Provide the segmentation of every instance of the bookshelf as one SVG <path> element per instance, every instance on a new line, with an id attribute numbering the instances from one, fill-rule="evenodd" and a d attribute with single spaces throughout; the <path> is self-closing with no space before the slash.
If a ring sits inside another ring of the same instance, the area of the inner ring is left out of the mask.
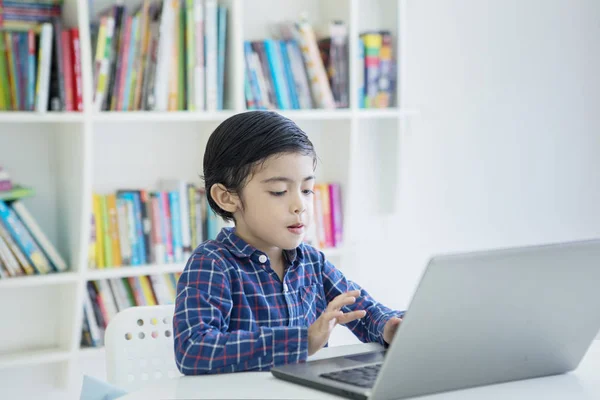
<path id="1" fill-rule="evenodd" d="M 106 0 L 84 1 L 64 0 L 63 20 L 66 25 L 79 28 L 80 35 L 84 110 L 80 112 L 0 112 L 0 162 L 11 170 L 16 180 L 36 188 L 36 196 L 25 201 L 32 214 L 69 264 L 69 272 L 65 273 L 0 280 L 0 300 L 1 304 L 20 303 L 18 310 L 0 307 L 1 336 L 8 339 L 0 342 L 0 369 L 46 364 L 61 368 L 60 386 L 70 385 L 77 374 L 78 361 L 81 355 L 103 354 L 101 349 L 80 349 L 84 297 L 87 281 L 178 272 L 183 269 L 184 263 L 135 266 L 90 271 L 87 261 L 93 191 L 105 192 L 127 187 L 152 188 L 160 178 L 174 178 L 197 182 L 201 173 L 203 149 L 212 130 L 224 119 L 246 109 L 244 86 L 244 40 L 262 40 L 272 35 L 266 25 L 276 21 L 297 19 L 304 11 L 316 31 L 331 19 L 340 19 L 348 25 L 350 60 L 357 60 L 358 34 L 369 29 L 387 29 L 392 33 L 394 58 L 398 60 L 396 75 L 397 87 L 392 107 L 381 109 L 364 109 L 359 106 L 357 92 L 360 70 L 354 62 L 349 63 L 349 107 L 340 109 L 307 109 L 278 111 L 297 122 L 309 135 L 316 147 L 320 160 L 317 173 L 319 180 L 339 182 L 342 188 L 344 228 L 344 246 L 325 250 L 325 254 L 342 270 L 350 274 L 361 266 L 353 265 L 354 255 L 363 239 L 373 237 L 384 219 L 395 212 L 398 189 L 399 150 L 406 120 L 418 110 L 404 109 L 400 94 L 403 77 L 402 59 L 406 0 L 373 0 L 368 2 L 356 0 L 286 0 L 273 3 L 267 0 L 220 0 L 228 9 L 227 44 L 223 111 L 93 111 L 93 52 L 88 21 L 97 11 L 114 2 Z M 341 332 L 337 340 L 341 342 L 349 338 Z"/>

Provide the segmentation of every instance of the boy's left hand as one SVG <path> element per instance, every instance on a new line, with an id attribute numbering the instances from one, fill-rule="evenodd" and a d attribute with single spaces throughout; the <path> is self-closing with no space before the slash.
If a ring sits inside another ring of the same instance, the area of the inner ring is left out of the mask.
<path id="1" fill-rule="evenodd" d="M 397 330 L 397 329 L 402 321 L 402 319 L 397 317 L 392 317 L 391 319 L 387 321 L 384 327 L 383 336 L 384 340 L 388 345 L 391 344 L 392 340 L 394 337 Z"/>

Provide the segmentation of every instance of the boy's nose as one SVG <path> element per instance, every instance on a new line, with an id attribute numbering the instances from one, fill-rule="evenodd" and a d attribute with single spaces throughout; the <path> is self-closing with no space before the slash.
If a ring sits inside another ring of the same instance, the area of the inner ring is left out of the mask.
<path id="1" fill-rule="evenodd" d="M 306 210 L 306 207 L 304 203 L 301 199 L 298 199 L 292 203 L 291 211 L 295 214 L 300 214 Z"/>

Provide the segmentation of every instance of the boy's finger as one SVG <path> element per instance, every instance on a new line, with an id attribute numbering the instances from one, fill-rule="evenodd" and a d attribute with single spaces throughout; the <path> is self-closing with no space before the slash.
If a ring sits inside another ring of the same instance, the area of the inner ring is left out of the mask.
<path id="1" fill-rule="evenodd" d="M 320 318 L 322 318 L 327 322 L 331 321 L 344 315 L 344 314 L 342 311 L 338 310 L 334 310 L 332 311 L 327 311 L 322 314 Z"/>
<path id="2" fill-rule="evenodd" d="M 362 318 L 366 315 L 366 311 L 364 310 L 356 310 L 358 311 L 354 311 L 347 313 L 344 314 L 338 318 L 338 323 L 341 324 L 346 324 L 355 320 Z"/>
<path id="3" fill-rule="evenodd" d="M 338 296 L 333 300 L 329 303 L 327 308 L 331 310 L 343 308 L 341 307 L 348 305 L 353 304 L 360 293 L 359 291 L 351 291 L 353 292 L 348 292 Z"/>
<path id="4" fill-rule="evenodd" d="M 338 310 L 345 306 L 351 305 L 351 304 L 355 303 L 356 299 L 357 298 L 349 296 L 344 298 L 337 300 L 339 299 L 336 299 L 329 304 L 328 308 L 331 310 Z"/>

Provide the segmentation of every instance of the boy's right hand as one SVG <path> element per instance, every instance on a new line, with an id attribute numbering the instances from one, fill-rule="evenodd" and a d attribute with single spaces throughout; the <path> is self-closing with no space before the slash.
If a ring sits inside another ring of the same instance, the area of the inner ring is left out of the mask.
<path id="1" fill-rule="evenodd" d="M 327 307 L 321 315 L 308 329 L 308 356 L 312 355 L 322 348 L 327 342 L 332 331 L 337 323 L 345 324 L 365 316 L 367 311 L 361 310 L 356 310 L 345 314 L 340 308 L 354 303 L 360 294 L 360 290 L 355 290 L 340 294 L 330 302 Z"/>

